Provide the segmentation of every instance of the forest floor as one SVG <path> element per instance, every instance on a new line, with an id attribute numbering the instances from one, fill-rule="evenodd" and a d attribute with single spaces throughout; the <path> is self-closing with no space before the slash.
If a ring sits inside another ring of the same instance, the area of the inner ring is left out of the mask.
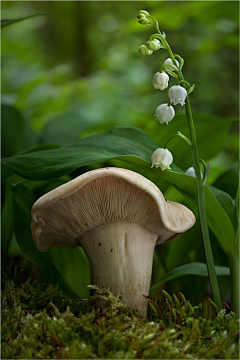
<path id="1" fill-rule="evenodd" d="M 118 359 L 239 359 L 239 321 L 234 313 L 223 310 L 216 312 L 212 303 L 210 314 L 208 319 L 201 317 L 201 305 L 193 307 L 182 294 L 171 296 L 165 292 L 161 297 L 151 298 L 149 307 L 148 318 L 144 320 L 138 316 L 137 312 L 122 304 L 121 298 L 113 296 L 109 290 L 92 287 L 92 296 L 85 300 L 74 299 L 63 295 L 57 287 L 36 280 L 34 281 L 29 280 L 24 283 L 3 279 L 2 292 L 2 359 L 97 359 L 101 358 Z M 105 303 L 104 309 L 97 309 L 96 304 L 98 299 Z"/>

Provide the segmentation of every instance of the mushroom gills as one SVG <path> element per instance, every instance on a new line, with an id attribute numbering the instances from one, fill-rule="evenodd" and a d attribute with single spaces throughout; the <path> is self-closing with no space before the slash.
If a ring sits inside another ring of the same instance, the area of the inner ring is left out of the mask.
<path id="1" fill-rule="evenodd" d="M 147 192 L 142 190 L 123 179 L 111 176 L 107 176 L 93 180 L 70 195 L 57 201 L 46 207 L 37 211 L 37 219 L 45 219 L 41 235 L 33 236 L 36 246 L 40 251 L 44 251 L 53 246 L 60 246 L 77 247 L 79 237 L 88 231 L 100 225 L 110 222 L 128 222 L 140 224 L 150 231 L 159 234 L 158 244 L 175 234 L 164 227 L 159 213 L 159 209 L 154 199 Z M 39 225 L 32 223 L 32 227 L 33 231 Z"/>

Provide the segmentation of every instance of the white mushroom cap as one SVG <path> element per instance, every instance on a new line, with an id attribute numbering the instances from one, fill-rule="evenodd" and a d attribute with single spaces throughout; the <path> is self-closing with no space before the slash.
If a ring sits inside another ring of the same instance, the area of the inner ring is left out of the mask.
<path id="1" fill-rule="evenodd" d="M 32 221 L 31 226 L 34 243 L 38 250 L 42 251 L 46 251 L 53 246 L 76 247 L 81 244 L 81 236 L 91 229 L 97 226 L 111 222 L 123 222 L 138 223 L 153 233 L 158 235 L 157 245 L 171 239 L 186 231 L 194 225 L 195 221 L 195 216 L 190 210 L 181 204 L 174 202 L 165 200 L 163 195 L 156 185 L 138 173 L 125 169 L 112 167 L 99 169 L 88 172 L 53 190 L 43 196 L 36 201 L 32 208 Z"/>

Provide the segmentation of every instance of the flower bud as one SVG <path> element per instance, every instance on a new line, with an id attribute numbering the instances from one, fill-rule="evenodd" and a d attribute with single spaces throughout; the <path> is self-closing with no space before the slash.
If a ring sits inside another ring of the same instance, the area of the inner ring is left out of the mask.
<path id="1" fill-rule="evenodd" d="M 143 17 L 138 20 L 138 21 L 141 25 L 145 25 L 149 24 L 149 20 L 145 17 Z"/>
<path id="2" fill-rule="evenodd" d="M 150 50 L 144 45 L 141 45 L 139 49 L 140 54 L 144 56 L 147 56 L 152 54 L 154 52 Z"/>
<path id="3" fill-rule="evenodd" d="M 145 18 L 147 17 L 143 14 L 140 14 L 140 12 L 137 16 L 138 19 Z"/>
<path id="4" fill-rule="evenodd" d="M 141 14 L 145 16 L 149 16 L 149 13 L 147 11 L 143 10 L 139 10 L 139 15 L 141 15 Z"/>
<path id="5" fill-rule="evenodd" d="M 165 89 L 168 87 L 169 76 L 164 72 L 160 73 L 161 72 L 156 72 L 153 78 L 153 87 L 156 89 L 164 90 Z"/>
<path id="6" fill-rule="evenodd" d="M 174 85 L 169 89 L 168 93 L 171 103 L 173 103 L 174 105 L 181 104 L 182 106 L 185 104 L 186 96 L 187 98 L 187 93 L 186 89 L 179 85 Z"/>
<path id="7" fill-rule="evenodd" d="M 151 157 L 151 161 L 152 163 L 151 167 L 161 168 L 162 172 L 163 171 L 167 169 L 171 169 L 170 166 L 171 165 L 173 161 L 173 157 L 171 153 L 168 149 L 161 148 L 157 148 L 153 153 Z"/>
<path id="8" fill-rule="evenodd" d="M 156 51 L 160 49 L 161 47 L 160 41 L 156 39 L 152 40 L 148 40 L 146 43 L 146 47 L 147 46 L 149 50 Z"/>
<path id="9" fill-rule="evenodd" d="M 179 66 L 179 63 L 176 59 L 175 61 L 177 65 L 177 68 L 173 63 L 173 62 L 171 58 L 169 58 L 164 61 L 164 65 L 166 65 L 168 66 L 165 66 L 165 70 L 169 70 L 171 71 L 178 70 Z"/>
<path id="10" fill-rule="evenodd" d="M 174 118 L 175 114 L 174 108 L 170 105 L 166 104 L 162 104 L 158 106 L 155 113 L 156 118 L 158 119 L 161 124 L 165 123 L 169 124 L 168 123 Z"/>

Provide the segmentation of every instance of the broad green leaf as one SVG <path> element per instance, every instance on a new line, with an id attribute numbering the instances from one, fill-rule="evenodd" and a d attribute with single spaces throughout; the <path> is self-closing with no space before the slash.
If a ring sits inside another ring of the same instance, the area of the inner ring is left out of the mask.
<path id="1" fill-rule="evenodd" d="M 9 105 L 1 104 L 1 127 L 2 153 L 2 157 L 6 157 L 11 156 L 24 149 L 36 143 L 37 137 L 36 133 L 32 130 L 30 126 L 19 111 L 15 108 Z"/>
<path id="2" fill-rule="evenodd" d="M 4 28 L 5 27 L 21 21 L 32 18 L 33 17 L 42 15 L 46 15 L 46 13 L 41 13 L 39 14 L 35 14 L 21 18 L 11 19 L 2 19 L 1 22 L 1 28 Z"/>
<path id="3" fill-rule="evenodd" d="M 220 243 L 223 249 L 226 253 L 233 252 L 238 252 L 238 246 L 235 240 L 234 229 L 231 220 L 224 209 L 219 202 L 213 192 L 209 186 L 205 186 L 206 212 L 207 210 L 208 223 L 211 229 Z M 196 179 L 192 177 L 183 174 L 179 174 L 174 172 L 167 172 L 165 175 L 169 182 L 179 190 L 185 197 L 195 210 L 197 213 L 197 194 Z"/>
<path id="4" fill-rule="evenodd" d="M 60 145 L 56 144 L 52 144 L 48 143 L 49 144 L 42 144 L 34 145 L 20 152 L 19 155 L 35 152 L 46 150 L 49 150 L 56 149 L 60 148 Z"/>
<path id="5" fill-rule="evenodd" d="M 236 233 L 236 241 L 239 242 L 239 224 L 240 220 L 239 215 L 239 186 L 237 191 L 236 198 L 236 204 L 234 212 L 234 222 Z"/>
<path id="6" fill-rule="evenodd" d="M 5 260 L 8 250 L 13 230 L 13 225 L 12 204 L 12 193 L 9 187 L 9 184 L 6 184 L 4 189 L 4 193 L 5 197 L 3 206 L 1 214 L 1 243 L 2 259 Z"/>
<path id="7" fill-rule="evenodd" d="M 40 145 L 35 145 L 28 148 L 18 153 L 20 155 L 33 152 L 47 150 L 59 148 L 61 146 L 54 144 L 38 144 Z M 1 179 L 3 184 L 7 179 L 11 178 L 14 174 L 10 169 L 10 168 L 5 165 L 2 162 L 1 165 Z"/>
<path id="8" fill-rule="evenodd" d="M 89 295 L 89 290 L 86 285 L 89 285 L 91 280 L 90 275 L 90 266 L 85 254 L 81 248 L 77 249 L 54 248 L 46 253 L 42 253 L 37 250 L 33 244 L 30 227 L 31 217 L 31 209 L 32 205 L 35 200 L 29 189 L 23 182 L 12 185 L 12 189 L 14 198 L 14 223 L 15 235 L 20 248 L 26 257 L 40 267 L 45 277 L 54 283 L 59 283 L 64 290 L 70 293 L 74 293 L 83 298 Z"/>
<path id="9" fill-rule="evenodd" d="M 152 152 L 158 147 L 148 136 L 138 129 L 130 128 L 115 128 L 104 134 L 90 136 L 81 140 L 77 143 L 73 145 L 47 151 L 35 152 L 28 154 L 2 159 L 3 163 L 11 170 L 15 173 L 25 178 L 36 180 L 45 180 L 55 178 L 71 172 L 82 166 L 104 162 L 121 156 L 130 154 L 139 156 L 146 160 L 150 160 Z"/>
<path id="10" fill-rule="evenodd" d="M 23 148 L 23 129 L 24 127 L 22 114 L 14 108 L 10 106 L 2 104 L 1 109 L 1 139 L 2 143 L 1 147 L 2 151 L 2 156 L 7 157 L 15 154 Z"/>
<path id="11" fill-rule="evenodd" d="M 205 161 L 217 155 L 224 147 L 229 130 L 233 123 L 239 120 L 236 118 L 224 118 L 203 114 L 194 113 L 193 115 L 197 138 L 200 158 L 204 159 Z M 168 139 L 175 133 L 178 131 L 190 138 L 186 117 L 185 115 L 177 115 L 172 122 L 161 131 L 159 127 L 159 123 L 156 121 L 149 122 L 149 124 L 145 130 L 150 137 L 160 146 L 157 147 L 163 147 Z M 168 144 L 168 148 L 174 155 L 174 163 L 184 169 L 192 165 L 192 155 L 189 147 L 184 142 L 181 138 L 176 137 Z M 209 138 L 209 134 L 211 134 L 211 141 Z"/>
<path id="12" fill-rule="evenodd" d="M 240 207 L 239 200 L 239 185 L 237 190 L 236 197 L 236 209 L 237 217 L 239 220 L 239 205 Z"/>
<path id="13" fill-rule="evenodd" d="M 31 208 L 35 200 L 32 194 L 24 182 L 19 182 L 19 183 L 12 185 L 13 199 L 13 220 L 15 236 L 19 246 L 24 255 L 32 262 L 39 266 L 45 278 L 56 284 L 59 284 L 63 290 L 69 293 L 74 293 L 70 289 L 66 281 L 56 267 L 51 261 L 49 254 L 39 252 L 35 247 L 32 240 L 30 224 L 31 222 Z"/>
<path id="14" fill-rule="evenodd" d="M 227 214 L 233 223 L 234 209 L 235 208 L 233 200 L 229 194 L 212 186 L 209 186 L 209 187 L 217 199 L 220 204 Z"/>
<path id="15" fill-rule="evenodd" d="M 77 144 L 47 151 L 35 152 L 28 154 L 2 159 L 3 163 L 7 166 L 15 173 L 23 177 L 38 180 L 52 179 L 63 175 L 83 166 L 99 163 L 115 159 L 122 162 L 122 167 L 130 167 L 153 181 L 161 188 L 162 181 L 166 181 L 178 189 L 197 212 L 197 194 L 196 179 L 175 171 L 167 171 L 163 172 L 159 169 L 151 169 L 149 161 L 152 153 L 157 147 L 155 143 L 143 132 L 133 128 L 116 128 L 106 133 L 93 136 L 80 140 Z M 206 201 L 206 206 L 208 218 L 208 222 L 210 227 L 219 241 L 225 252 L 237 252 L 237 246 L 233 227 L 229 217 L 215 196 L 210 187 L 205 187 Z"/>
<path id="16" fill-rule="evenodd" d="M 213 183 L 214 187 L 224 191 L 230 194 L 230 195 L 233 199 L 236 197 L 236 193 L 238 188 L 239 183 L 239 179 L 238 164 L 236 163 L 234 163 L 232 167 L 228 170 L 219 176 L 215 182 Z"/>
<path id="17" fill-rule="evenodd" d="M 89 294 L 89 288 L 87 287 L 91 282 L 91 276 L 90 265 L 84 251 L 81 247 L 72 249 L 66 248 L 54 247 L 48 251 L 54 264 L 58 270 L 64 277 L 67 281 L 69 286 L 73 289 L 76 294 L 82 298 L 86 298 Z"/>
<path id="18" fill-rule="evenodd" d="M 3 184 L 6 180 L 7 180 L 14 174 L 10 169 L 10 168 L 2 163 L 1 164 L 1 179 Z"/>
<path id="19" fill-rule="evenodd" d="M 168 248 L 167 254 L 165 258 L 166 267 L 169 271 L 174 268 L 176 268 L 186 263 L 196 262 L 200 262 L 205 260 L 205 256 L 203 253 L 204 251 L 201 236 L 201 232 L 200 228 L 199 219 L 197 219 L 196 223 L 193 228 L 188 231 L 173 241 L 167 244 Z M 160 247 L 159 251 L 160 253 L 161 249 Z"/>
<path id="20" fill-rule="evenodd" d="M 165 283 L 185 275 L 207 276 L 208 276 L 207 264 L 203 263 L 199 263 L 195 262 L 196 263 L 191 263 L 180 266 L 176 268 L 175 268 L 163 276 L 156 284 L 152 285 L 150 289 L 150 293 L 152 293 L 156 292 L 161 284 Z M 230 276 L 230 269 L 227 267 L 215 266 L 217 276 Z"/>

